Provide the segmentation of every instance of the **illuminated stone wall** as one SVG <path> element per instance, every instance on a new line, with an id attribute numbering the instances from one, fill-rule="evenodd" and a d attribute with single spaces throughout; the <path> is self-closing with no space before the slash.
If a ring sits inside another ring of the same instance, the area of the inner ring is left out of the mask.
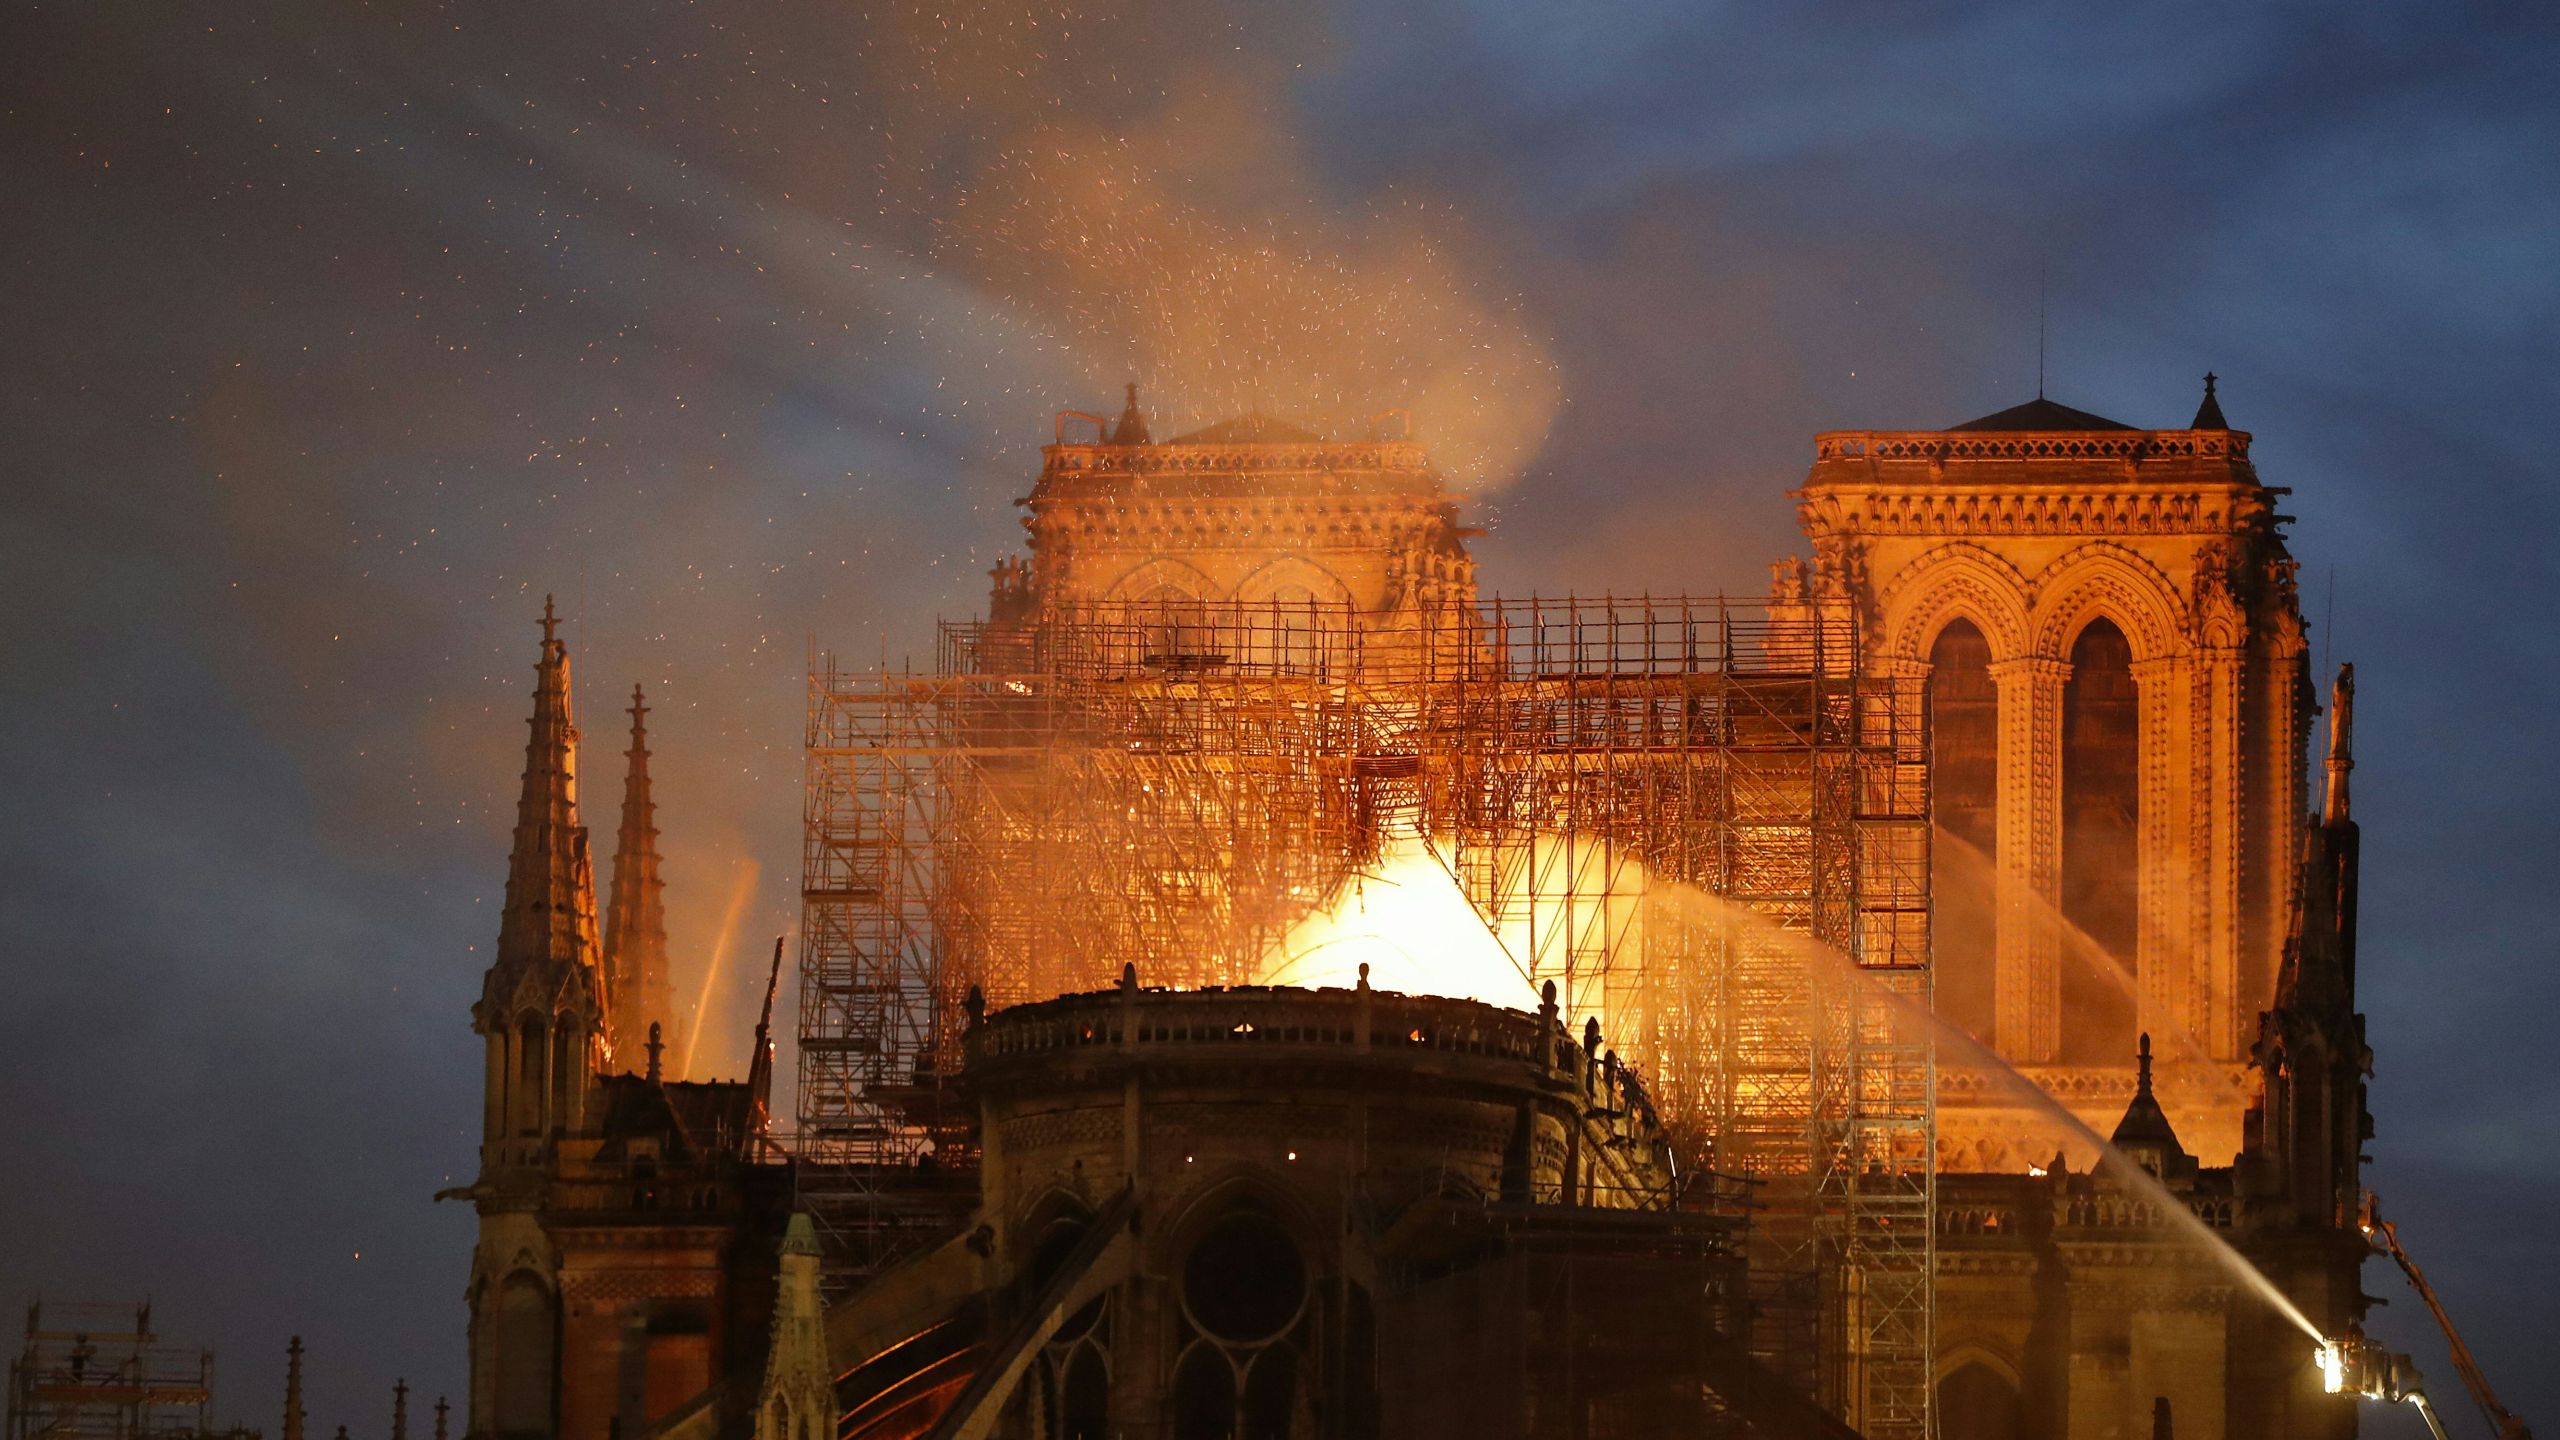
<path id="1" fill-rule="evenodd" d="M 1780 567 L 1779 594 L 1846 593 L 1857 600 L 1885 661 L 1925 676 L 1938 638 L 1960 620 L 1982 635 L 1997 699 L 1994 815 L 1984 880 L 1995 912 L 1985 945 L 1945 935 L 1935 958 L 1942 989 L 1990 991 L 1988 1046 L 2101 1127 L 2132 1089 L 2132 1057 L 2092 1063 L 2066 996 L 2104 948 L 2074 934 L 2066 919 L 2091 915 L 2087 881 L 2065 894 L 2072 797 L 2066 748 L 2075 646 L 2103 623 L 2124 637 L 2135 696 L 2132 862 L 2118 880 L 2130 901 L 2135 1021 L 2163 1047 L 2163 1100 L 2200 1156 L 2226 1162 L 2239 1146 L 2247 1040 L 2272 995 L 2304 805 L 2302 758 L 2312 706 L 2302 669 L 2305 635 L 2273 490 L 2258 482 L 2245 433 L 2225 429 L 2135 430 L 2041 402 L 1952 431 L 1824 433 L 1798 505 L 1815 561 Z M 1951 1072 L 1939 1133 L 1951 1169 L 2011 1169 L 2051 1156 L 2049 1142 L 2022 1149 L 2009 1138 L 2022 1120 L 1988 1079 Z M 1934 884 L 1943 907 L 1964 882 L 1965 856 L 1942 837 Z"/>

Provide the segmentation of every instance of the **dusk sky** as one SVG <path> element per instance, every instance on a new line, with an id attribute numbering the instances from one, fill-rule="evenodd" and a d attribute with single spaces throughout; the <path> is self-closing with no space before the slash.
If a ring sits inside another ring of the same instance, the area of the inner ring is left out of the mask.
<path id="1" fill-rule="evenodd" d="M 286 1336 L 306 1337 L 312 1433 L 382 1440 L 397 1375 L 426 1403 L 461 1392 L 471 1211 L 431 1197 L 473 1169 L 481 1061 L 467 1016 L 493 941 L 544 593 L 557 592 L 579 685 L 589 826 L 610 836 L 628 686 L 650 686 L 680 990 L 711 997 L 696 1074 L 743 1072 L 762 953 L 796 918 L 802 682 L 812 649 L 928 657 L 934 619 L 975 612 L 1058 409 L 1111 409 L 1135 379 L 1166 432 L 1252 404 L 1334 427 L 1402 405 L 1470 500 L 1488 592 L 1756 592 L 1797 539 L 1791 503 L 1819 429 L 1946 426 L 2034 395 L 2042 288 L 2051 397 L 2139 426 L 2184 425 L 2208 370 L 2288 512 L 2315 657 L 2357 663 L 2362 1001 L 2376 1058 L 2369 1174 L 2515 1411 L 2560 1425 L 2560 1073 L 2560 945 L 2546 913 L 2560 859 L 2560 685 L 2549 662 L 2560 322 L 2560 12 L 2525 5 L 1409 4 L 680 4 L 151 6 L 12 3 L 0 33 L 0 1105 L 0 1299 L 153 1297 L 168 1335 L 221 1347 L 220 1418 L 275 1428 Z M 2415 1296 L 2377 1263 L 2378 1332 L 2417 1355 L 2454 1422 L 2473 1421 Z"/>

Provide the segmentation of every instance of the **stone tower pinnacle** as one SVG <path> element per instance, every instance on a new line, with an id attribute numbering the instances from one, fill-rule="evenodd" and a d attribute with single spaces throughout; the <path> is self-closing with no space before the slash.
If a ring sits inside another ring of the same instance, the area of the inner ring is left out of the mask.
<path id="1" fill-rule="evenodd" d="M 634 684 L 630 709 L 631 741 L 604 933 L 614 1034 L 626 1039 L 659 1030 L 672 1042 L 677 1028 L 670 999 L 663 894 L 645 719 L 648 712 L 642 687 Z"/>
<path id="2" fill-rule="evenodd" d="M 2349 777 L 2354 765 L 2351 750 L 2352 709 L 2354 694 L 2354 671 L 2351 662 L 2340 665 L 2333 685 L 2326 770 L 2326 787 L 2322 817 L 2326 823 L 2334 824 L 2351 819 L 2349 800 Z"/>
<path id="3" fill-rule="evenodd" d="M 2204 378 L 2204 394 L 2195 417 L 2188 428 L 2199 430 L 2219 430 L 2226 431 L 2230 428 L 2219 404 L 2216 389 L 2217 376 L 2209 371 Z"/>
<path id="4" fill-rule="evenodd" d="M 792 1440 L 829 1426 L 838 1410 L 826 1337 L 826 1310 L 819 1291 L 820 1250 L 810 1217 L 805 1212 L 792 1214 L 781 1249 L 773 1328 L 762 1390 L 756 1412 L 755 1440 Z"/>
<path id="5" fill-rule="evenodd" d="M 282 1440 L 304 1440 L 306 1418 L 302 1400 L 302 1361 L 304 1348 L 300 1336 L 294 1335 L 289 1342 L 284 1411 L 281 1430 Z"/>
<path id="6" fill-rule="evenodd" d="M 484 988 L 484 1004 L 497 1000 L 505 1010 L 528 1004 L 545 1011 L 570 1003 L 572 992 L 583 991 L 603 1022 L 610 1014 L 609 980 L 602 969 L 588 833 L 578 816 L 575 775 L 578 734 L 572 711 L 569 659 L 550 597 L 546 597 L 541 658 L 496 958 Z"/>
<path id="7" fill-rule="evenodd" d="M 1123 411 L 1108 435 L 1108 443 L 1115 445 L 1144 445 L 1152 442 L 1144 415 L 1139 405 L 1137 385 L 1132 381 L 1126 387 L 1126 403 Z"/>
<path id="8" fill-rule="evenodd" d="M 582 1119 L 589 1080 L 611 1058 L 611 983 L 603 968 L 588 835 L 577 814 L 575 775 L 577 732 L 572 711 L 568 654 L 557 633 L 558 617 L 546 597 L 543 641 L 497 950 L 473 1013 L 473 1025 L 489 1044 L 482 1181 L 502 1170 L 537 1164 L 551 1136 Z"/>

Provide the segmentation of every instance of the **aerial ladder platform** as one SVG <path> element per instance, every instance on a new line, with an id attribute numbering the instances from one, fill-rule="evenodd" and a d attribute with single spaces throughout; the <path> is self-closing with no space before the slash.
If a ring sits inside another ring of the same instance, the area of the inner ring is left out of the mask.
<path id="1" fill-rule="evenodd" d="M 2498 1440 L 2531 1440 L 2530 1428 L 2499 1401 L 2447 1310 L 2420 1268 L 2404 1247 L 2392 1222 L 2382 1216 L 2376 1197 L 2367 1191 L 2361 1209 L 2358 1226 L 2375 1250 L 2392 1258 L 2427 1307 L 2448 1342 L 2451 1359 L 2465 1387 Z M 2449 1440 L 2448 1432 L 2424 1392 L 2417 1369 L 2406 1356 L 2387 1354 L 2358 1335 L 2351 1335 L 2323 1350 L 2322 1363 L 2327 1389 L 2384 1401 L 2413 1403 L 2437 1440 Z"/>

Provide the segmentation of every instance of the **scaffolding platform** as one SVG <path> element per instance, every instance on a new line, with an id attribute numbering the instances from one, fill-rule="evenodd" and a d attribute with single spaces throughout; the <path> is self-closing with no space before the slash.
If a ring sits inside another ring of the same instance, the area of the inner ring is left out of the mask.
<path id="1" fill-rule="evenodd" d="M 1934 1089 L 1929 1041 L 1904 1010 L 1928 1004 L 1928 752 L 1921 679 L 1867 661 L 1848 605 L 1606 597 L 1489 602 L 1377 615 L 1321 603 L 1096 604 L 942 627 L 932 670 L 851 672 L 813 663 L 807 712 L 798 1153 L 805 1193 L 857 1273 L 928 1237 L 935 1208 L 913 1182 L 965 1172 L 968 1117 L 950 1089 L 971 990 L 998 1007 L 1107 986 L 1130 964 L 1152 985 L 1200 987 L 1262 981 L 1288 931 L 1402 846 L 1428 850 L 1521 971 L 1524 995 L 1553 979 L 1570 1014 L 1605 1013 L 1608 1034 L 1696 1165 L 1752 1181 L 1754 1285 L 1812 1297 L 1814 1343 L 1786 1324 L 1766 1326 L 1760 1356 L 1874 1437 L 1923 1435 L 1928 1383 Z"/>

